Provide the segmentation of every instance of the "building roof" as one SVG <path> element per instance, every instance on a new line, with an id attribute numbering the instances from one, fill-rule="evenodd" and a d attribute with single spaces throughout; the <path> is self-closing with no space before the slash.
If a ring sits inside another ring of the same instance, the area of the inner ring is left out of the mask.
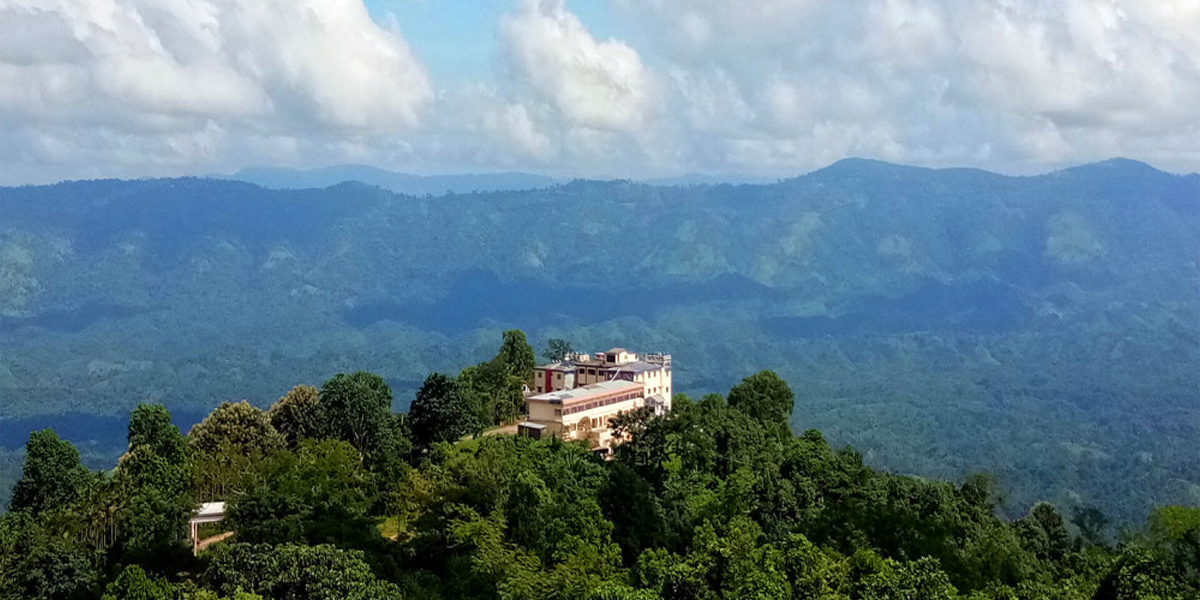
<path id="1" fill-rule="evenodd" d="M 199 509 L 194 516 L 197 517 L 223 516 L 225 512 L 225 502 L 209 502 L 205 503 L 202 503 Z"/>
<path id="2" fill-rule="evenodd" d="M 619 373 L 622 372 L 631 372 L 636 374 L 655 370 L 662 369 L 663 365 L 652 364 L 641 360 L 617 366 L 613 370 Z"/>
<path id="3" fill-rule="evenodd" d="M 576 370 L 574 366 L 568 363 L 560 362 L 557 362 L 546 365 L 537 366 L 536 368 L 546 370 L 564 372 L 573 372 Z"/>
<path id="4" fill-rule="evenodd" d="M 629 352 L 624 348 L 621 348 L 617 347 L 618 348 L 613 348 L 608 351 L 607 350 L 607 354 L 616 354 L 625 353 Z"/>
<path id="5" fill-rule="evenodd" d="M 622 391 L 638 389 L 642 389 L 643 385 L 639 383 L 620 380 L 616 381 L 607 381 L 567 390 L 563 390 L 531 396 L 528 400 L 545 401 L 555 404 L 560 404 Z"/>

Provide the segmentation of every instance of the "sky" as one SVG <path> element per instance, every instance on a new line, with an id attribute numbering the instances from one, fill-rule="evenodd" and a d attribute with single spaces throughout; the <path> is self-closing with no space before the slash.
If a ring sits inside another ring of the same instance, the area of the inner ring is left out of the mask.
<path id="1" fill-rule="evenodd" d="M 1200 172 L 1200 0 L 771 0 L 310 0 L 0 0 L 0 186 L 109 176 L 126 178 L 229 173 L 248 166 L 307 167 L 358 163 L 418 174 L 523 171 L 566 177 L 664 177 L 690 173 L 787 177 L 854 156 L 930 167 L 978 167 L 1005 173 L 1036 173 L 1121 155 L 1173 172 Z"/>

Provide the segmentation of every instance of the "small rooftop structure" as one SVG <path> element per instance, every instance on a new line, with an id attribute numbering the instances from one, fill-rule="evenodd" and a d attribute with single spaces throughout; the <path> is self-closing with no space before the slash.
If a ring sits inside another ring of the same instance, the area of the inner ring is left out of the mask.
<path id="1" fill-rule="evenodd" d="M 192 541 L 194 554 L 200 550 L 199 527 L 202 524 L 220 522 L 226 517 L 226 502 L 208 502 L 201 504 L 200 508 L 195 512 L 189 521 L 189 536 Z"/>
<path id="2" fill-rule="evenodd" d="M 647 371 L 656 370 L 664 368 L 665 367 L 640 360 L 638 361 L 622 365 L 615 368 L 614 373 L 642 373 Z"/>
<path id="3" fill-rule="evenodd" d="M 209 502 L 202 503 L 200 508 L 192 519 L 201 522 L 216 522 L 222 520 L 225 515 L 226 502 Z"/>

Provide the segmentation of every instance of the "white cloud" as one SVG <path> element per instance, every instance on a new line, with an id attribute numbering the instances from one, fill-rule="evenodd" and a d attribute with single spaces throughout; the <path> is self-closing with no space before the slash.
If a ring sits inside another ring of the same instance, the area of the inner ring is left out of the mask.
<path id="1" fill-rule="evenodd" d="M 570 13 L 562 0 L 524 0 L 521 10 L 504 16 L 499 25 L 506 60 L 512 75 L 530 86 L 539 97 L 552 105 L 570 124 L 601 130 L 632 131 L 643 125 L 648 116 L 651 101 L 647 74 L 638 54 L 625 43 L 613 40 L 597 41 L 574 14 Z"/>
<path id="2" fill-rule="evenodd" d="M 359 0 L 0 0 L 0 128 L 14 133 L 5 144 L 20 144 L 18 165 L 55 172 L 53 165 L 72 161 L 101 172 L 119 173 L 148 165 L 199 166 L 229 156 L 222 146 L 254 143 L 252 138 L 285 136 L 325 145 L 330 137 L 401 132 L 417 126 L 432 97 L 432 87 L 425 70 L 402 39 L 372 22 Z"/>
<path id="3" fill-rule="evenodd" d="M 1200 171 L 1200 4 L 1193 0 L 861 0 L 756 0 L 609 0 L 619 18 L 608 24 L 619 40 L 596 36 L 563 0 L 511 0 L 513 9 L 496 23 L 496 39 L 479 41 L 480 52 L 496 41 L 494 78 L 435 86 L 400 34 L 405 24 L 393 18 L 382 26 L 371 21 L 360 0 L 0 0 L 0 183 L 94 176 L 201 173 L 267 163 L 301 165 L 362 162 L 421 172 L 502 169 L 538 170 L 560 175 L 635 176 L 697 171 L 791 175 L 851 155 L 930 165 L 973 165 L 1008 171 L 1037 171 L 1121 154 L 1170 169 Z"/>
<path id="4" fill-rule="evenodd" d="M 1200 6 L 1191 0 L 1168 0 L 1150 3 L 1131 0 L 993 0 L 969 3 L 950 0 L 769 0 L 753 3 L 731 3 L 720 0 L 615 0 L 631 22 L 644 26 L 633 44 L 671 72 L 668 105 L 691 125 L 691 140 L 703 139 L 710 161 L 713 145 L 724 144 L 722 160 L 744 169 L 797 170 L 821 165 L 830 155 L 863 155 L 930 164 L 974 164 L 1001 169 L 1032 170 L 1115 155 L 1128 155 L 1180 169 L 1200 169 L 1200 30 Z M 1180 147 L 1191 149 L 1193 157 L 1181 161 Z"/>

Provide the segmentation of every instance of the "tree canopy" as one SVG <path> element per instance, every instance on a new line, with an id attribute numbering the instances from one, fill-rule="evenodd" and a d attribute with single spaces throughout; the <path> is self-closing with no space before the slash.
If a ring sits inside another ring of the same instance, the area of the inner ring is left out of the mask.
<path id="1" fill-rule="evenodd" d="M 1075 511 L 1069 520 L 1051 503 L 1035 503 L 1021 519 L 1007 521 L 996 514 L 1002 493 L 993 477 L 975 473 L 959 483 L 891 474 L 870 468 L 853 448 L 832 448 L 815 429 L 794 435 L 786 425 L 794 401 L 788 385 L 769 371 L 750 376 L 729 392 L 695 399 L 677 393 L 670 413 L 630 412 L 610 425 L 625 441 L 608 461 L 594 454 L 586 442 L 498 435 L 466 437 L 480 428 L 467 382 L 479 383 L 478 371 L 455 378 L 435 373 L 427 378 L 407 415 L 391 414 L 386 384 L 371 374 L 338 375 L 325 384 L 314 405 L 306 391 L 296 392 L 312 429 L 285 443 L 264 412 L 245 404 L 222 404 L 184 439 L 162 406 L 140 405 L 129 420 L 129 450 L 112 473 L 87 473 L 72 446 L 47 430 L 30 436 L 26 468 L 11 512 L 0 516 L 0 600 L 93 598 L 174 600 L 433 599 L 743 600 L 1192 600 L 1200 595 L 1200 510 L 1181 506 L 1162 507 L 1149 516 L 1146 528 L 1117 537 L 1105 533 L 1103 516 Z M 204 494 L 223 489 L 229 518 L 205 534 L 234 533 L 194 556 L 186 542 L 187 520 Z M 235 464 L 234 486 L 214 487 L 229 472 L 206 467 L 212 454 L 254 457 Z M 351 435 L 359 424 L 372 430 L 369 437 Z"/>

